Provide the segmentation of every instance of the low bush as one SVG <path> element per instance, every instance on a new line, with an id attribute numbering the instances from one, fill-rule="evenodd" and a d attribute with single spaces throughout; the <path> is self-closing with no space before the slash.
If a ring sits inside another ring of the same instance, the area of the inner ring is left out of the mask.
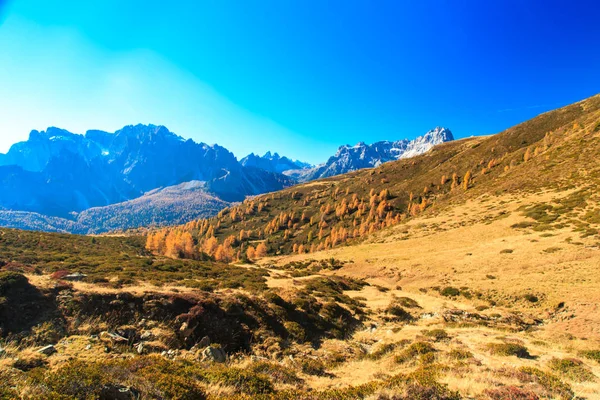
<path id="1" fill-rule="evenodd" d="M 600 363 L 600 350 L 588 350 L 584 351 L 581 351 L 580 354 L 582 357 L 593 360 L 599 363 Z"/>
<path id="2" fill-rule="evenodd" d="M 573 381 L 578 382 L 594 381 L 596 377 L 586 365 L 582 361 L 572 358 L 566 358 L 562 359 L 554 358 L 549 361 L 548 365 L 552 370 Z"/>
<path id="3" fill-rule="evenodd" d="M 398 363 L 405 363 L 419 357 L 436 352 L 436 349 L 430 343 L 424 342 L 415 342 L 406 348 L 402 350 L 399 354 L 395 356 L 394 360 Z"/>
<path id="4" fill-rule="evenodd" d="M 532 358 L 525 346 L 515 343 L 490 343 L 487 347 L 490 353 L 494 355 L 505 356 L 516 356 L 520 358 Z"/>
<path id="5" fill-rule="evenodd" d="M 455 297 L 460 295 L 460 290 L 456 288 L 452 287 L 448 286 L 450 287 L 445 287 L 445 288 L 441 290 L 440 294 L 447 297 Z"/>
<path id="6" fill-rule="evenodd" d="M 514 386 L 506 386 L 495 389 L 485 389 L 484 394 L 491 400 L 538 400 L 539 396 L 533 392 Z"/>
<path id="7" fill-rule="evenodd" d="M 420 306 L 414 299 L 406 297 L 398 297 L 395 302 L 400 306 L 408 308 L 421 308 Z"/>
<path id="8" fill-rule="evenodd" d="M 453 349 L 448 353 L 448 357 L 451 359 L 459 361 L 464 360 L 471 358 L 473 358 L 473 353 L 467 350 L 461 349 Z"/>
<path id="9" fill-rule="evenodd" d="M 450 337 L 447 332 L 443 329 L 434 329 L 432 330 L 426 330 L 422 332 L 424 336 L 425 336 L 437 342 L 440 341 L 449 339 Z"/>
<path id="10" fill-rule="evenodd" d="M 270 377 L 274 381 L 279 383 L 288 384 L 299 384 L 303 382 L 303 380 L 297 376 L 296 372 L 292 369 L 279 364 L 263 361 L 259 361 L 261 362 L 256 362 L 250 365 L 247 369 L 251 372 L 255 374 L 262 374 Z"/>
<path id="11" fill-rule="evenodd" d="M 403 322 L 407 322 L 411 321 L 415 318 L 402 307 L 397 304 L 392 304 L 386 308 L 385 312 L 388 316 L 386 319 L 390 321 Z"/>
<path id="12" fill-rule="evenodd" d="M 323 376 L 326 375 L 326 368 L 325 364 L 321 361 L 317 359 L 309 359 L 311 358 L 302 360 L 300 364 L 302 372 L 309 375 Z"/>
<path id="13" fill-rule="evenodd" d="M 567 400 L 573 399 L 574 393 L 569 385 L 563 382 L 556 376 L 533 367 L 520 367 L 519 372 L 531 379 L 553 395 L 562 399 Z"/>

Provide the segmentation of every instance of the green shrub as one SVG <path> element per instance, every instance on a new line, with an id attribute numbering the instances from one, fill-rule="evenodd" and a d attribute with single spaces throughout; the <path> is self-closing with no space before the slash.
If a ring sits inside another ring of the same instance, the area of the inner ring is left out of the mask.
<path id="1" fill-rule="evenodd" d="M 600 363 L 600 350 L 588 350 L 584 351 L 581 351 L 580 354 L 581 356 L 595 361 L 599 363 Z"/>
<path id="2" fill-rule="evenodd" d="M 155 391 L 160 392 L 160 398 L 178 400 L 202 400 L 206 398 L 206 396 L 203 390 L 199 385 L 197 381 L 187 376 L 172 374 L 155 373 L 150 377 Z"/>
<path id="3" fill-rule="evenodd" d="M 299 323 L 292 321 L 288 321 L 283 324 L 288 333 L 291 339 L 292 339 L 299 343 L 303 343 L 307 340 L 307 336 L 305 331 L 303 327 Z"/>
<path id="4" fill-rule="evenodd" d="M 326 373 L 326 369 L 325 365 L 321 360 L 315 359 L 309 359 L 311 358 L 302 360 L 301 364 L 300 364 L 302 372 L 309 375 L 324 376 Z"/>
<path id="5" fill-rule="evenodd" d="M 13 272 L 0 272 L 0 296 L 4 295 L 11 287 L 22 287 L 29 283 L 28 282 L 27 278 L 23 275 L 19 273 Z"/>
<path id="6" fill-rule="evenodd" d="M 255 395 L 272 393 L 274 391 L 273 384 L 267 376 L 250 370 L 245 370 L 237 368 L 216 367 L 203 375 L 212 383 L 217 383 L 235 388 L 239 392 L 251 395 Z"/>
<path id="7" fill-rule="evenodd" d="M 414 299 L 406 297 L 398 297 L 395 302 L 400 306 L 408 308 L 421 308 L 417 302 Z"/>
<path id="8" fill-rule="evenodd" d="M 416 358 L 428 354 L 433 353 L 437 350 L 429 343 L 425 342 L 415 342 L 395 356 L 394 360 L 398 363 L 405 363 Z"/>
<path id="9" fill-rule="evenodd" d="M 552 370 L 573 381 L 579 382 L 594 381 L 595 377 L 588 367 L 586 367 L 582 361 L 572 358 L 566 358 L 562 359 L 554 358 L 549 361 L 548 365 Z"/>
<path id="10" fill-rule="evenodd" d="M 378 360 L 387 354 L 391 352 L 401 345 L 401 343 L 387 343 L 382 345 L 377 348 L 372 352 L 366 355 L 365 356 L 366 359 L 373 360 Z"/>
<path id="11" fill-rule="evenodd" d="M 402 322 L 406 322 L 411 321 L 415 318 L 402 307 L 396 304 L 392 304 L 385 309 L 385 313 L 389 315 L 388 320 Z"/>
<path id="12" fill-rule="evenodd" d="M 535 303 L 539 301 L 539 298 L 536 296 L 532 294 L 526 294 L 522 297 L 526 300 L 532 303 Z"/>
<path id="13" fill-rule="evenodd" d="M 303 380 L 297 376 L 296 372 L 292 369 L 279 364 L 263 361 L 259 361 L 261 362 L 256 362 L 250 365 L 247 369 L 251 372 L 255 374 L 261 374 L 270 377 L 274 381 L 279 383 L 290 384 L 298 384 L 303 382 Z"/>
<path id="14" fill-rule="evenodd" d="M 448 286 L 450 287 L 446 287 L 442 290 L 441 290 L 440 294 L 447 297 L 455 297 L 460 295 L 460 290 L 456 288 L 452 287 Z"/>
<path id="15" fill-rule="evenodd" d="M 532 358 L 525 346 L 515 343 L 490 343 L 487 347 L 490 353 L 494 355 L 505 356 L 516 356 L 520 358 Z"/>
<path id="16" fill-rule="evenodd" d="M 434 340 L 436 342 L 444 340 L 449 339 L 449 335 L 448 334 L 445 330 L 441 329 L 434 329 L 430 331 L 428 330 L 422 331 L 423 335 Z"/>
<path id="17" fill-rule="evenodd" d="M 565 400 L 569 400 L 573 398 L 574 394 L 570 386 L 562 381 L 556 376 L 533 367 L 520 367 L 519 372 L 527 375 L 537 383 L 552 394 Z"/>
<path id="18" fill-rule="evenodd" d="M 448 353 L 448 357 L 452 359 L 458 361 L 473 358 L 473 353 L 467 350 L 461 349 L 453 349 Z"/>

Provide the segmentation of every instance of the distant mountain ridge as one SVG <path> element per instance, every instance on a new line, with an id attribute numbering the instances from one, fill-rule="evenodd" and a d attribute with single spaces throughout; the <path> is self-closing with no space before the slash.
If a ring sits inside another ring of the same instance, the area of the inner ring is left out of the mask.
<path id="1" fill-rule="evenodd" d="M 113 133 L 98 131 L 89 131 L 84 135 L 74 134 L 58 128 L 49 128 L 45 131 L 32 131 L 28 141 L 14 144 L 6 155 L 0 155 L 0 206 L 6 209 L 36 212 L 47 215 L 65 217 L 72 212 L 79 212 L 92 207 L 105 206 L 134 199 L 149 191 L 192 181 L 204 181 L 206 191 L 226 201 L 241 201 L 247 196 L 278 190 L 293 184 L 293 180 L 283 175 L 241 165 L 232 153 L 220 146 L 194 142 L 176 135 L 163 126 L 146 125 L 127 126 Z"/>
<path id="2" fill-rule="evenodd" d="M 380 141 L 369 145 L 361 142 L 353 146 L 347 145 L 339 147 L 338 151 L 325 163 L 310 169 L 291 171 L 286 171 L 287 174 L 302 182 L 338 175 L 365 168 L 373 168 L 387 162 L 420 155 L 430 150 L 435 145 L 454 140 L 453 134 L 449 129 L 442 127 L 437 127 L 413 140 L 404 139 L 396 141 Z"/>
<path id="3" fill-rule="evenodd" d="M 240 163 L 244 166 L 257 168 L 276 173 L 282 173 L 289 170 L 303 169 L 312 167 L 312 165 L 298 160 L 292 160 L 284 156 L 280 156 L 276 151 L 273 155 L 269 150 L 266 154 L 261 157 L 252 153 L 240 160 Z"/>
<path id="4" fill-rule="evenodd" d="M 184 223 L 191 220 L 215 215 L 222 209 L 249 196 L 280 190 L 298 183 L 377 166 L 383 163 L 424 153 L 437 144 L 454 139 L 449 129 L 439 127 L 414 140 L 384 141 L 368 145 L 362 142 L 354 146 L 342 146 L 326 163 L 316 166 L 270 152 L 260 156 L 252 153 L 238 161 L 232 153 L 218 145 L 209 145 L 180 137 L 163 126 L 137 124 L 127 126 L 113 133 L 90 129 L 83 135 L 52 127 L 44 131 L 31 131 L 28 141 L 14 144 L 6 154 L 0 154 L 0 226 L 28 229 L 78 233 L 99 233 L 148 226 L 160 226 Z"/>

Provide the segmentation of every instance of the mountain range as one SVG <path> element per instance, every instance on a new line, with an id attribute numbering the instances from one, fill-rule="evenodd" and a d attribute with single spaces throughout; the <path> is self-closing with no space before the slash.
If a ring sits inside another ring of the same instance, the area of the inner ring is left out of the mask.
<path id="1" fill-rule="evenodd" d="M 247 197 L 283 189 L 298 183 L 376 166 L 386 162 L 423 153 L 435 145 L 454 138 L 448 129 L 439 127 L 412 141 L 406 140 L 378 142 L 368 145 L 362 142 L 354 146 L 342 146 L 326 163 L 315 166 L 270 152 L 262 156 L 251 154 L 238 161 L 232 153 L 223 147 L 187 140 L 171 132 L 164 126 L 138 124 L 127 126 L 113 133 L 91 130 L 82 135 L 53 127 L 40 131 L 31 131 L 28 141 L 14 144 L 6 154 L 0 154 L 0 225 L 16 228 L 81 233 L 98 233 L 147 226 L 159 226 L 186 222 L 195 218 L 211 216 L 232 203 L 242 201 Z"/>
<path id="2" fill-rule="evenodd" d="M 334 176 L 361 169 L 376 167 L 386 162 L 407 158 L 422 154 L 428 151 L 434 146 L 454 139 L 450 130 L 442 127 L 437 127 L 413 140 L 404 139 L 396 141 L 381 141 L 370 144 L 360 142 L 354 146 L 346 145 L 339 147 L 335 155 L 329 158 L 327 162 L 312 168 L 304 168 L 300 170 L 293 170 L 284 172 L 301 182 L 311 181 L 316 179 Z"/>

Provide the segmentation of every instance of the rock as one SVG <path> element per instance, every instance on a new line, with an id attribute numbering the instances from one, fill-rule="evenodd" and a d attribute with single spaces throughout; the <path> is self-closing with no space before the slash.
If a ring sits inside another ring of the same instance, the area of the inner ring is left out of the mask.
<path id="1" fill-rule="evenodd" d="M 138 332 L 136 328 L 132 326 L 126 325 L 128 326 L 122 326 L 116 329 L 116 333 L 122 337 L 127 339 L 128 340 L 132 341 L 133 340 L 138 336 Z"/>
<path id="2" fill-rule="evenodd" d="M 92 346 L 93 345 L 88 344 L 85 348 L 87 350 L 91 350 Z"/>
<path id="3" fill-rule="evenodd" d="M 226 360 L 226 355 L 224 351 L 220 348 L 209 346 L 202 351 L 202 361 L 206 360 L 215 362 L 220 363 L 224 363 Z"/>
<path id="4" fill-rule="evenodd" d="M 100 333 L 100 339 L 103 341 L 107 341 L 119 343 L 124 343 L 128 342 L 128 339 L 118 334 L 105 331 L 104 331 Z"/>
<path id="5" fill-rule="evenodd" d="M 64 276 L 64 278 L 62 279 L 69 281 L 80 281 L 87 277 L 88 276 L 82 273 L 77 272 L 75 273 Z"/>
<path id="6" fill-rule="evenodd" d="M 154 335 L 149 331 L 145 331 L 140 335 L 140 339 L 143 340 L 150 340 L 154 338 Z"/>
<path id="7" fill-rule="evenodd" d="M 194 332 L 198 325 L 197 324 L 192 327 L 191 328 L 187 322 L 184 322 L 179 329 L 184 339 L 188 340 L 188 339 Z"/>
<path id="8" fill-rule="evenodd" d="M 54 346 L 55 345 L 48 345 L 38 350 L 38 353 L 43 354 L 49 356 L 57 352 L 57 351 Z"/>
<path id="9" fill-rule="evenodd" d="M 141 355 L 144 353 L 144 345 L 143 343 L 139 343 L 137 346 L 137 350 L 136 348 L 138 354 Z"/>
<path id="10" fill-rule="evenodd" d="M 208 336 L 204 336 L 197 345 L 200 348 L 204 348 L 210 345 L 211 343 L 211 341 L 209 337 Z"/>
<path id="11" fill-rule="evenodd" d="M 133 388 L 120 385 L 105 385 L 101 390 L 99 396 L 99 400 L 136 400 L 140 398 L 140 394 L 139 391 Z"/>

